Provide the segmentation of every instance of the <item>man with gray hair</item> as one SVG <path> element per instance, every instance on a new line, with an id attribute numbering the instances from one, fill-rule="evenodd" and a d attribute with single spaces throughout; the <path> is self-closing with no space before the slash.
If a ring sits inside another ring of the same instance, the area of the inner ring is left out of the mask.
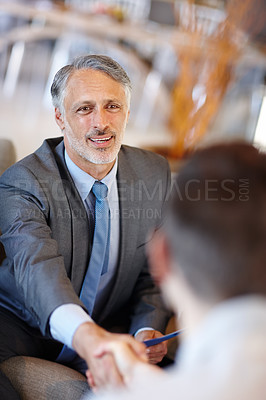
<path id="1" fill-rule="evenodd" d="M 88 55 L 80 57 L 58 71 L 51 88 L 56 122 L 62 131 L 63 137 L 45 140 L 39 149 L 7 170 L 0 179 L 0 221 L 1 239 L 7 256 L 0 270 L 0 324 L 1 362 L 15 355 L 33 356 L 59 362 L 85 373 L 89 366 L 95 386 L 99 387 L 123 383 L 111 355 L 99 360 L 91 356 L 95 347 L 110 340 L 123 340 L 129 343 L 139 357 L 145 352 L 142 341 L 162 335 L 169 318 L 169 312 L 162 303 L 161 296 L 148 271 L 145 247 L 149 232 L 161 222 L 163 205 L 167 195 L 170 179 L 169 167 L 165 159 L 150 152 L 122 145 L 129 114 L 131 83 L 124 69 L 108 56 Z M 150 349 L 148 356 L 151 363 L 159 363 L 166 353 L 166 344 L 160 344 Z M 9 386 L 8 399 L 17 399 L 14 389 Z M 127 332 L 134 335 L 137 340 L 128 335 L 120 335 Z"/>

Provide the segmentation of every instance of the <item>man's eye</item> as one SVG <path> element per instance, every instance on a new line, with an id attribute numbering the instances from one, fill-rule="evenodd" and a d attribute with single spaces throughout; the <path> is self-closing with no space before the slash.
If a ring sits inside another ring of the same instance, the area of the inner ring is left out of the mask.
<path id="1" fill-rule="evenodd" d="M 85 107 L 80 107 L 77 111 L 77 112 L 82 113 L 86 113 L 92 111 L 92 108 L 88 106 L 83 106 Z"/>
<path id="2" fill-rule="evenodd" d="M 120 106 L 116 104 L 110 104 L 106 107 L 111 110 L 116 110 L 120 109 Z"/>

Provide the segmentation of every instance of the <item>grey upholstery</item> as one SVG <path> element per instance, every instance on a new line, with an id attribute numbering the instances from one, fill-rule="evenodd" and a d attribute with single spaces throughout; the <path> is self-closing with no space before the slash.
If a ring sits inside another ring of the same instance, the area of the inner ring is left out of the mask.
<path id="1" fill-rule="evenodd" d="M 79 400 L 88 390 L 88 385 L 84 376 L 78 372 L 65 366 L 52 362 L 30 357 L 17 356 L 9 359 L 0 364 L 0 370 L 5 373 L 18 393 L 19 393 L 22 400 Z"/>
<path id="2" fill-rule="evenodd" d="M 8 139 L 0 138 L 0 175 L 9 167 L 16 162 L 16 155 L 14 146 L 12 142 Z"/>

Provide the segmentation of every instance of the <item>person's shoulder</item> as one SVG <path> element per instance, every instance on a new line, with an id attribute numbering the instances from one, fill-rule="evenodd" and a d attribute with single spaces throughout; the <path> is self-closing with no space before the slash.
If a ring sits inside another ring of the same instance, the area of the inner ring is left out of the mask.
<path id="1" fill-rule="evenodd" d="M 21 160 L 21 164 L 26 166 L 27 165 L 36 164 L 48 166 L 50 161 L 54 161 L 57 147 L 63 142 L 63 137 L 59 137 L 55 138 L 45 139 L 40 147 L 34 152 Z"/>
<path id="2" fill-rule="evenodd" d="M 135 147 L 126 145 L 122 145 L 119 154 L 119 158 L 125 158 L 127 162 L 135 164 L 135 167 L 140 166 L 138 167 L 142 168 L 146 165 L 149 169 L 152 165 L 152 167 L 157 168 L 155 167 L 162 168 L 169 168 L 168 162 L 165 157 L 162 156 L 151 151 L 140 148 Z"/>
<path id="3" fill-rule="evenodd" d="M 13 177 L 19 178 L 37 174 L 40 175 L 45 174 L 52 171 L 56 169 L 56 165 L 55 158 L 54 154 L 58 145 L 62 142 L 62 137 L 58 138 L 46 139 L 38 149 L 34 152 L 30 154 L 18 161 L 7 169 L 3 174 L 0 179 L 3 182 Z"/>

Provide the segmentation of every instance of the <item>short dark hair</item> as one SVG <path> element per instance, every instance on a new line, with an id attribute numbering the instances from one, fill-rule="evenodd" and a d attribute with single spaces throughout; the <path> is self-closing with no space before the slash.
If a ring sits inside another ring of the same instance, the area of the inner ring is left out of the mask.
<path id="1" fill-rule="evenodd" d="M 187 281 L 197 295 L 208 300 L 216 298 L 223 299 L 246 294 L 266 294 L 266 154 L 261 153 L 251 145 L 243 143 L 232 143 L 212 146 L 196 152 L 180 171 L 174 181 L 165 225 L 165 229 L 172 255 L 177 262 Z"/>
<path id="2" fill-rule="evenodd" d="M 119 63 L 118 63 L 109 56 L 101 55 L 96 55 L 91 54 L 87 55 L 80 56 L 74 59 L 72 63 L 63 67 L 57 72 L 55 76 L 51 87 L 51 91 L 52 99 L 54 107 L 58 107 L 62 113 L 63 109 L 63 104 L 65 93 L 66 88 L 69 77 L 73 74 L 74 71 L 84 69 L 90 69 L 102 72 L 109 76 L 123 86 L 126 92 L 129 102 L 132 88 L 131 86 L 131 82 L 126 72 Z"/>

